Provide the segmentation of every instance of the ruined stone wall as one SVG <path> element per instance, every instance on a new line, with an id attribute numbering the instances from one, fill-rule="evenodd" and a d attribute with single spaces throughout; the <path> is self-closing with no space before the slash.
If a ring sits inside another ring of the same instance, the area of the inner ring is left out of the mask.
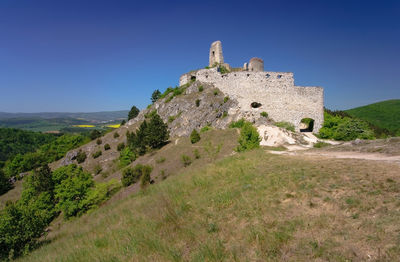
<path id="1" fill-rule="evenodd" d="M 215 68 L 211 69 L 202 69 L 195 72 L 196 80 L 206 83 L 212 83 L 223 92 L 238 101 L 238 110 L 245 112 L 267 112 L 269 116 L 276 121 L 284 121 L 289 122 L 295 125 L 297 131 L 299 131 L 301 119 L 306 118 L 311 118 L 315 120 L 314 127 L 314 132 L 318 132 L 323 123 L 323 89 L 319 87 L 302 87 L 294 85 L 293 73 L 281 72 L 252 72 L 248 71 L 238 72 L 233 72 L 221 75 Z M 251 108 L 251 102 L 257 102 L 263 104 L 258 108 Z"/>

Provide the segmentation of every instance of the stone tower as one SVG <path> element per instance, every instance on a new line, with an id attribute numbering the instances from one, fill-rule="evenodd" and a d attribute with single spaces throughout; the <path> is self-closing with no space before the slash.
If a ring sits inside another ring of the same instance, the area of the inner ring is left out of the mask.
<path id="1" fill-rule="evenodd" d="M 212 67 L 215 63 L 222 64 L 224 63 L 223 55 L 222 50 L 222 46 L 221 41 L 216 41 L 211 44 L 209 58 L 209 66 Z"/>
<path id="2" fill-rule="evenodd" d="M 264 64 L 263 60 L 259 58 L 254 57 L 250 59 L 247 70 L 250 71 L 263 72 L 264 70 Z"/>

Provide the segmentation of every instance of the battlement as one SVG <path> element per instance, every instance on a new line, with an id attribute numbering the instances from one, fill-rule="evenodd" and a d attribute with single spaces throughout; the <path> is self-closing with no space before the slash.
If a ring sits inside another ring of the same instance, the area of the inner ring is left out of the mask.
<path id="1" fill-rule="evenodd" d="M 237 71 L 221 74 L 218 66 L 208 69 L 202 69 L 184 74 L 180 77 L 180 85 L 183 85 L 193 80 L 212 84 L 226 94 L 238 101 L 238 109 L 243 112 L 256 111 L 266 111 L 270 117 L 276 121 L 285 121 L 294 124 L 298 132 L 301 127 L 301 120 L 305 118 L 310 118 L 314 120 L 314 132 L 316 132 L 322 127 L 323 119 L 323 88 L 319 87 L 309 87 L 295 86 L 293 73 L 289 72 L 280 72 L 264 71 L 264 67 L 263 60 L 259 58 L 252 58 L 249 63 L 245 65 L 241 71 Z M 256 108 L 252 107 L 253 102 L 257 102 L 260 106 Z M 219 47 L 222 55 L 222 46 L 219 41 Z"/>

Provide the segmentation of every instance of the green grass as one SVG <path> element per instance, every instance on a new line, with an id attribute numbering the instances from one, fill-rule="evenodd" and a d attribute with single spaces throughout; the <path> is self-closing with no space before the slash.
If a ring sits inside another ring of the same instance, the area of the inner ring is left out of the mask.
<path id="1" fill-rule="evenodd" d="M 271 155 L 260 149 L 229 157 L 196 170 L 189 170 L 120 200 L 115 199 L 99 209 L 78 219 L 64 223 L 47 238 L 49 242 L 21 260 L 32 261 L 366 261 L 370 255 L 372 261 L 395 261 L 400 255 L 399 237 L 400 201 L 398 197 L 400 185 L 399 167 L 391 164 L 356 160 L 330 159 L 305 159 L 301 157 Z"/>
<path id="2" fill-rule="evenodd" d="M 351 109 L 345 111 L 350 115 L 361 119 L 369 122 L 379 127 L 387 129 L 395 133 L 400 131 L 400 99 L 393 100 L 389 100 Z"/>

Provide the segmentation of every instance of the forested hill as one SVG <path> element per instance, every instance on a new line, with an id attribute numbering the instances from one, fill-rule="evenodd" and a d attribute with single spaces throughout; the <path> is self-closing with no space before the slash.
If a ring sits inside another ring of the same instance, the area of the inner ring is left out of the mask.
<path id="1" fill-rule="evenodd" d="M 369 122 L 379 127 L 384 128 L 400 136 L 400 99 L 395 99 L 393 100 L 389 100 L 351 109 L 345 111 L 350 115 L 361 119 Z"/>
<path id="2" fill-rule="evenodd" d="M 41 146 L 55 140 L 58 137 L 53 134 L 45 134 L 37 132 L 27 131 L 11 128 L 0 128 L 0 169 L 4 162 L 18 154 L 24 154 L 28 152 L 33 152 L 37 150 Z"/>

